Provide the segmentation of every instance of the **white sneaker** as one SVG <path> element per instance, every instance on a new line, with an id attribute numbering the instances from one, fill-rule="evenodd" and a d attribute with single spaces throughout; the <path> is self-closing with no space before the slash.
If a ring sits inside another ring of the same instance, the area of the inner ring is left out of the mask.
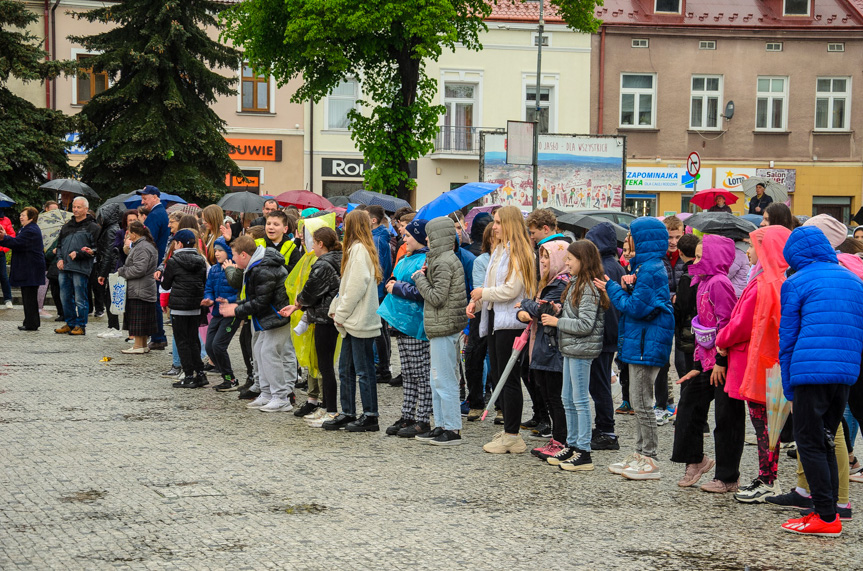
<path id="1" fill-rule="evenodd" d="M 320 406 L 312 412 L 304 416 L 304 420 L 309 421 L 309 422 L 318 420 L 327 414 L 326 409 L 322 406 Z"/>
<path id="2" fill-rule="evenodd" d="M 10 300 L 9 300 L 5 302 L 5 308 L 8 309 L 13 309 L 13 302 Z"/>
<path id="3" fill-rule="evenodd" d="M 641 457 L 637 452 L 634 452 L 629 455 L 621 462 L 614 463 L 608 466 L 609 471 L 620 476 L 626 469 L 636 466 Z"/>
<path id="4" fill-rule="evenodd" d="M 273 398 L 265 405 L 258 408 L 262 412 L 288 412 L 294 409 L 291 404 L 289 399 L 283 400 Z"/>
<path id="5" fill-rule="evenodd" d="M 322 428 L 323 424 L 328 421 L 337 417 L 337 413 L 330 413 L 324 412 L 324 415 L 320 418 L 315 420 L 309 421 L 309 428 Z"/>
<path id="6" fill-rule="evenodd" d="M 623 471 L 622 476 L 628 479 L 635 480 L 658 480 L 661 476 L 659 469 L 655 461 L 651 457 L 642 456 L 638 463 L 633 467 L 628 468 Z"/>
<path id="7" fill-rule="evenodd" d="M 673 415 L 669 411 L 657 409 L 656 415 L 657 427 L 662 426 L 669 423 Z"/>
<path id="8" fill-rule="evenodd" d="M 39 316 L 43 319 L 49 319 L 53 317 L 54 316 L 50 313 L 44 311 L 40 311 Z"/>
<path id="9" fill-rule="evenodd" d="M 109 328 L 108 331 L 98 334 L 97 337 L 105 339 L 121 338 L 125 336 L 118 330 L 113 328 Z"/>
<path id="10" fill-rule="evenodd" d="M 260 394 L 256 399 L 246 405 L 250 409 L 258 409 L 267 404 L 268 404 L 271 399 L 270 397 L 266 397 Z"/>

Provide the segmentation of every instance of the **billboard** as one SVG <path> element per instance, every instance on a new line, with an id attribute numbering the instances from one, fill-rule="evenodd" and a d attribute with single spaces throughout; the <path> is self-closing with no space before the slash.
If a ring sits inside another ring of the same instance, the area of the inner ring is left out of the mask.
<path id="1" fill-rule="evenodd" d="M 623 203 L 625 163 L 625 137 L 580 135 L 539 135 L 538 200 L 537 208 L 582 209 L 603 209 L 620 210 Z M 484 204 L 514 205 L 524 209 L 530 209 L 532 205 L 533 170 L 531 165 L 506 164 L 507 139 L 505 133 L 482 132 L 481 136 L 480 153 L 480 181 L 501 184 L 500 189 L 484 197 Z"/>
<path id="2" fill-rule="evenodd" d="M 690 176 L 685 168 L 657 167 L 628 167 L 626 171 L 626 190 L 632 192 L 648 191 L 652 192 L 663 191 L 692 192 L 697 183 L 699 189 L 711 188 L 713 180 L 713 168 L 701 168 L 696 177 Z"/>

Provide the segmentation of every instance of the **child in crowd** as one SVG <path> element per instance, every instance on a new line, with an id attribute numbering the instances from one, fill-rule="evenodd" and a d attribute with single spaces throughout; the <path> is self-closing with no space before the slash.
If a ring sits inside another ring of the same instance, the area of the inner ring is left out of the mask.
<path id="1" fill-rule="evenodd" d="M 564 361 L 559 349 L 556 326 L 545 325 L 539 321 L 546 313 L 557 314 L 553 304 L 560 304 L 562 295 L 570 280 L 569 271 L 565 264 L 568 243 L 562 240 L 552 240 L 539 246 L 540 266 L 540 279 L 536 300 L 525 299 L 521 301 L 517 318 L 524 323 L 531 323 L 530 362 L 531 373 L 543 395 L 550 416 L 552 436 L 547 444 L 533 449 L 531 453 L 544 461 L 564 449 L 567 439 L 567 418 L 561 398 L 563 383 L 563 365 Z"/>
<path id="2" fill-rule="evenodd" d="M 481 337 L 479 333 L 481 322 L 481 317 L 477 316 L 469 319 L 468 335 L 464 351 L 465 373 L 467 388 L 468 414 L 466 420 L 471 422 L 480 419 L 485 406 L 485 376 L 484 371 L 488 349 L 488 336 Z M 493 224 L 485 223 L 478 249 L 474 247 L 476 243 L 471 245 L 471 252 L 478 252 L 474 262 L 472 274 L 472 284 L 483 284 L 490 257 L 490 253 L 494 248 L 494 233 Z M 474 219 L 470 234 L 474 235 L 474 230 L 478 222 Z M 487 218 L 491 221 L 491 216 L 486 214 L 480 222 Z"/>
<path id="3" fill-rule="evenodd" d="M 434 445 L 444 446 L 462 444 L 460 432 L 462 425 L 460 410 L 457 343 L 459 334 L 467 325 L 465 279 L 465 271 L 459 258 L 454 251 L 457 243 L 456 232 L 452 221 L 446 217 L 439 217 L 429 221 L 425 228 L 429 247 L 425 267 L 418 270 L 412 276 L 424 301 L 423 322 L 430 349 L 430 383 L 436 428 L 428 433 L 416 435 L 416 439 Z"/>
<path id="4" fill-rule="evenodd" d="M 241 321 L 235 317 L 229 318 L 222 316 L 215 301 L 219 299 L 224 299 L 230 303 L 235 303 L 237 298 L 237 290 L 229 285 L 225 272 L 222 265 L 226 260 L 232 260 L 232 251 L 222 236 L 214 239 L 212 246 L 215 264 L 209 270 L 201 306 L 212 308 L 212 317 L 207 329 L 206 350 L 211 361 L 219 372 L 223 382 L 213 388 L 217 391 L 222 392 L 238 390 L 239 383 L 234 375 L 228 350 L 230 343 Z"/>
<path id="5" fill-rule="evenodd" d="M 350 432 L 379 431 L 378 408 L 373 348 L 376 339 L 381 333 L 381 318 L 377 315 L 378 303 L 377 286 L 383 276 L 372 236 L 370 217 L 365 211 L 356 210 L 347 214 L 344 225 L 345 229 L 339 291 L 328 311 L 342 337 L 342 348 L 339 360 L 339 371 L 342 413 L 322 424 L 325 430 L 335 430 L 344 429 Z M 358 381 L 364 414 L 357 419 L 356 412 L 356 393 Z"/>
<path id="6" fill-rule="evenodd" d="M 207 275 L 206 261 L 196 248 L 197 237 L 190 229 L 184 229 L 176 232 L 173 237 L 173 254 L 166 264 L 162 280 L 163 287 L 171 291 L 169 306 L 171 312 L 174 337 L 185 377 L 172 385 L 176 388 L 199 388 L 208 384 L 203 363 L 200 356 L 201 346 L 198 330 L 201 321 L 202 303 Z"/>
<path id="7" fill-rule="evenodd" d="M 619 354 L 614 358 L 619 370 L 618 380 L 621 386 L 622 403 L 615 411 L 616 414 L 625 414 L 634 415 L 634 410 L 630 404 L 629 387 L 629 372 L 627 364 L 621 361 Z M 635 255 L 635 249 L 633 240 L 630 233 L 624 241 L 622 247 L 622 252 L 619 261 L 624 271 L 624 275 L 628 275 L 632 273 L 631 261 Z M 619 314 L 616 309 L 612 304 L 612 310 Z M 617 349 L 617 345 L 615 345 L 615 352 Z"/>
<path id="8" fill-rule="evenodd" d="M 423 298 L 412 277 L 414 273 L 425 265 L 428 251 L 426 244 L 426 220 L 414 219 L 404 227 L 404 253 L 393 271 L 393 277 L 386 285 L 387 294 L 377 313 L 395 330 L 401 368 L 403 399 L 401 417 L 386 430 L 387 434 L 407 438 L 412 438 L 432 431 L 429 422 L 433 407 L 430 380 L 430 349 L 423 322 Z"/>
<path id="9" fill-rule="evenodd" d="M 669 244 L 668 231 L 663 223 L 653 218 L 640 218 L 632 222 L 631 233 L 636 254 L 632 261 L 633 273 L 623 278 L 623 285 L 610 281 L 594 280 L 596 286 L 607 291 L 612 304 L 620 311 L 619 332 L 619 359 L 629 365 L 630 393 L 637 420 L 635 451 L 624 460 L 609 466 L 611 472 L 635 480 L 653 480 L 662 477 L 655 459 L 657 455 L 657 423 L 651 407 L 655 381 L 660 369 L 668 363 L 674 332 L 674 324 L 667 276 L 663 262 Z"/>
<path id="10" fill-rule="evenodd" d="M 566 416 L 567 430 L 566 447 L 547 459 L 548 463 L 569 471 L 588 471 L 594 469 L 591 457 L 591 414 L 589 400 L 590 367 L 593 361 L 601 353 L 603 344 L 604 313 L 610 304 L 606 291 L 593 284 L 595 280 L 601 281 L 604 273 L 599 252 L 594 243 L 587 240 L 580 240 L 568 246 L 565 262 L 571 276 L 570 282 L 563 293 L 560 318 L 547 314 L 542 316 L 543 325 L 558 326 L 560 351 L 563 356 L 563 381 L 562 398 Z"/>
<path id="11" fill-rule="evenodd" d="M 695 347 L 695 339 L 690 325 L 697 312 L 697 285 L 692 284 L 693 276 L 689 272 L 690 266 L 694 263 L 696 250 L 701 241 L 695 234 L 686 234 L 678 241 L 678 248 L 681 258 L 684 262 L 684 272 L 677 284 L 677 289 L 673 304 L 675 323 L 675 367 L 677 371 L 686 372 L 691 371 L 693 367 Z"/>
<path id="12" fill-rule="evenodd" d="M 251 321 L 243 319 L 240 331 L 239 340 L 247 375 L 246 382 L 240 387 L 238 396 L 239 400 L 254 400 L 260 395 L 257 371 L 253 359 L 253 340 L 256 336 Z M 236 267 L 233 260 L 228 260 L 223 265 L 229 285 L 238 291 L 242 290 L 243 280 L 243 271 Z M 265 238 L 266 232 L 264 225 L 249 227 L 244 233 L 256 242 Z M 231 240 L 226 239 L 229 245 L 233 244 Z"/>
<path id="13" fill-rule="evenodd" d="M 684 260 L 680 258 L 680 252 L 678 246 L 679 239 L 684 235 L 684 224 L 677 216 L 670 216 L 665 218 L 663 222 L 668 230 L 668 248 L 663 261 L 668 277 L 670 294 L 673 300 L 676 294 L 678 282 L 683 273 Z M 655 383 L 655 399 L 654 412 L 658 427 L 667 424 L 675 413 L 673 393 L 668 374 L 670 367 L 670 362 L 663 366 L 660 370 Z M 686 372 L 678 371 L 678 375 Z"/>

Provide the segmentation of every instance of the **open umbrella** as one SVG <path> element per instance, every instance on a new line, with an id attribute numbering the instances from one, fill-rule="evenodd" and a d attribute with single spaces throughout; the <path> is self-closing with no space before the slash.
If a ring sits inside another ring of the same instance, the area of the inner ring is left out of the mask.
<path id="1" fill-rule="evenodd" d="M 43 240 L 43 249 L 47 250 L 58 236 L 61 228 L 73 215 L 69 212 L 58 208 L 50 211 L 46 212 L 40 214 L 36 223 L 42 232 Z"/>
<path id="2" fill-rule="evenodd" d="M 275 200 L 282 206 L 294 205 L 301 209 L 312 207 L 322 210 L 335 206 L 331 202 L 322 196 L 313 192 L 302 190 L 290 190 L 282 193 L 276 196 Z"/>
<path id="3" fill-rule="evenodd" d="M 197 216 L 203 209 L 196 204 L 183 204 L 177 203 L 170 206 L 166 209 L 167 213 L 170 214 L 174 212 L 181 212 L 184 214 L 189 214 Z"/>
<path id="4" fill-rule="evenodd" d="M 0 208 L 6 208 L 11 206 L 17 203 L 12 198 L 8 196 L 3 193 L 0 193 Z"/>
<path id="5" fill-rule="evenodd" d="M 570 212 L 558 218 L 557 223 L 559 228 L 572 231 L 576 229 L 580 231 L 586 231 L 603 222 L 608 222 L 612 224 L 614 228 L 617 241 L 622 242 L 625 240 L 629 233 L 627 229 L 604 218 L 596 217 L 587 214 L 576 212 Z"/>
<path id="6" fill-rule="evenodd" d="M 534 321 L 531 321 L 520 336 L 514 341 L 512 353 L 506 365 L 504 370 L 500 376 L 488 403 L 482 415 L 480 420 L 484 420 L 488 414 L 494 407 L 495 402 L 499 396 L 506 381 L 519 358 L 521 352 L 526 345 L 530 335 L 530 331 Z"/>
<path id="7" fill-rule="evenodd" d="M 126 200 L 133 199 L 137 194 L 133 191 L 131 192 L 122 194 L 109 198 L 103 202 L 103 206 L 114 203 L 119 203 L 124 204 Z"/>
<path id="8" fill-rule="evenodd" d="M 387 212 L 392 213 L 403 207 L 411 208 L 410 203 L 402 199 L 392 196 L 366 190 L 357 190 L 349 196 L 351 203 L 355 203 L 367 205 L 379 205 Z"/>
<path id="9" fill-rule="evenodd" d="M 217 204 L 224 210 L 228 211 L 248 213 L 262 213 L 264 205 L 267 199 L 251 192 L 243 191 L 239 191 L 224 195 Z"/>
<path id="10" fill-rule="evenodd" d="M 754 224 L 759 227 L 763 219 L 763 215 L 753 214 L 744 214 L 739 217 L 750 222 Z"/>
<path id="11" fill-rule="evenodd" d="M 478 206 L 473 208 L 469 211 L 465 217 L 465 226 L 468 231 L 470 231 L 472 226 L 473 221 L 479 214 L 484 213 L 491 213 L 493 209 L 503 206 L 499 204 L 490 205 Z"/>
<path id="12" fill-rule="evenodd" d="M 502 185 L 495 183 L 474 182 L 465 184 L 460 187 L 442 194 L 421 208 L 416 216 L 417 219 L 430 220 L 437 217 L 446 216 L 476 201 L 486 195 L 494 191 Z"/>
<path id="13" fill-rule="evenodd" d="M 747 238 L 751 232 L 757 229 L 757 226 L 751 222 L 733 214 L 725 212 L 700 212 L 689 217 L 686 222 L 687 225 L 706 234 L 714 234 L 724 236 L 736 240 Z"/>
<path id="14" fill-rule="evenodd" d="M 90 187 L 86 184 L 75 179 L 62 178 L 64 179 L 53 179 L 40 186 L 39 188 L 52 190 L 58 192 L 66 192 L 71 194 L 99 199 L 99 195 Z"/>
<path id="15" fill-rule="evenodd" d="M 756 195 L 756 186 L 762 183 L 765 187 L 765 194 L 771 197 L 774 201 L 783 203 L 789 200 L 788 189 L 783 185 L 771 179 L 763 177 L 749 177 L 743 181 L 742 186 L 745 196 L 750 198 Z"/>
<path id="16" fill-rule="evenodd" d="M 721 196 L 725 199 L 726 204 L 730 205 L 734 204 L 738 201 L 738 197 L 728 190 L 716 188 L 699 190 L 691 197 L 690 202 L 703 209 L 706 210 L 714 206 L 716 201 L 716 197 Z"/>
<path id="17" fill-rule="evenodd" d="M 187 202 L 179 196 L 170 194 L 165 192 L 161 192 L 160 197 L 160 202 L 164 205 L 170 202 L 177 204 L 186 204 Z M 138 208 L 141 204 L 141 196 L 136 193 L 132 193 L 133 196 L 123 201 L 124 205 L 128 208 Z"/>
<path id="18" fill-rule="evenodd" d="M 328 199 L 333 206 L 340 207 L 346 207 L 350 200 L 348 196 L 340 195 L 336 195 L 338 196 L 333 196 Z"/>
<path id="19" fill-rule="evenodd" d="M 771 369 L 767 371 L 766 380 L 766 401 L 767 423 L 769 442 L 769 449 L 773 450 L 778 446 L 780 434 L 791 411 L 791 403 L 785 398 L 782 383 L 780 365 L 776 363 Z"/>

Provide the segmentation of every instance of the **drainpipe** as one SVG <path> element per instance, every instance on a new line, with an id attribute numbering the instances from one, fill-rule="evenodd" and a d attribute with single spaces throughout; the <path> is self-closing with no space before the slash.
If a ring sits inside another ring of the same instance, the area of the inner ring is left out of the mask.
<path id="1" fill-rule="evenodd" d="M 310 115 L 309 116 L 309 144 L 310 148 L 309 163 L 309 191 L 314 192 L 314 101 L 310 99 L 309 104 Z"/>
<path id="2" fill-rule="evenodd" d="M 598 114 L 597 133 L 602 135 L 604 120 L 603 122 L 604 104 L 604 79 L 605 71 L 604 67 L 605 59 L 605 49 L 606 29 L 605 25 L 601 25 L 601 36 L 599 60 L 599 75 L 598 98 Z"/>
<path id="3" fill-rule="evenodd" d="M 45 0 L 44 7 L 44 24 L 45 30 L 44 30 L 46 58 L 47 60 L 51 59 L 49 50 L 54 47 L 49 42 L 49 0 Z M 45 81 L 46 97 L 46 108 L 51 107 L 51 82 L 47 80 Z"/>
<path id="4" fill-rule="evenodd" d="M 51 60 L 57 60 L 56 37 L 56 17 L 55 12 L 61 0 L 56 0 L 51 10 Z M 56 77 L 50 81 L 53 85 L 51 105 L 52 109 L 56 110 Z M 48 2 L 50 0 L 46 0 L 46 7 Z"/>

